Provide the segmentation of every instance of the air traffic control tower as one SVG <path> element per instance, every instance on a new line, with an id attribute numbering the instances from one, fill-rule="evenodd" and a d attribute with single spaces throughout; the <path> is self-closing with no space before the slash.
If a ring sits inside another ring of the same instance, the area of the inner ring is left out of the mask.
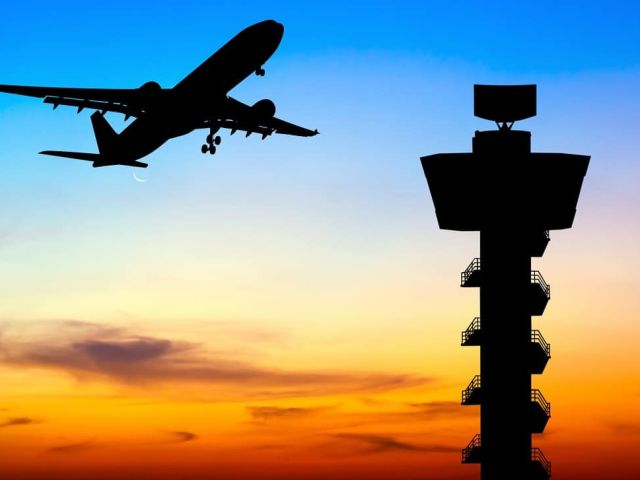
<path id="1" fill-rule="evenodd" d="M 480 254 L 461 275 L 461 287 L 480 287 L 480 313 L 462 334 L 462 346 L 478 346 L 480 350 L 480 374 L 474 377 L 462 394 L 462 405 L 480 405 L 480 431 L 462 451 L 462 463 L 480 463 L 482 480 L 548 479 L 551 475 L 551 465 L 540 450 L 532 446 L 532 434 L 542 433 L 551 414 L 550 404 L 538 389 L 532 388 L 531 374 L 542 374 L 550 357 L 550 347 L 540 331 L 532 328 L 532 316 L 542 316 L 550 296 L 550 288 L 539 271 L 531 270 L 531 257 L 542 257 L 549 240 L 549 230 L 571 228 L 582 183 L 589 161 L 589 156 L 555 153 L 531 153 L 531 132 L 512 129 L 513 123 L 536 115 L 536 85 L 504 86 L 475 85 L 474 113 L 478 117 L 496 122 L 498 130 L 475 131 L 471 153 L 446 153 L 424 156 L 421 160 L 434 204 L 440 229 L 480 232 Z"/>

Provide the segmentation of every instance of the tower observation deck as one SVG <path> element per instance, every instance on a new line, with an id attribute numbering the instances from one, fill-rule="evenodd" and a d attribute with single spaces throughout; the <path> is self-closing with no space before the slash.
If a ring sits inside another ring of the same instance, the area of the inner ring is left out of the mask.
<path id="1" fill-rule="evenodd" d="M 421 157 L 421 161 L 434 204 L 440 229 L 480 232 L 480 255 L 461 274 L 461 286 L 480 288 L 480 312 L 462 334 L 462 345 L 480 347 L 480 374 L 474 377 L 462 394 L 462 405 L 480 404 L 480 431 L 462 451 L 462 462 L 481 464 L 481 480 L 548 479 L 551 475 L 551 465 L 541 450 L 532 446 L 532 433 L 542 433 L 551 415 L 551 406 L 539 389 L 532 389 L 531 375 L 542 373 L 550 357 L 550 346 L 538 330 L 532 330 L 532 316 L 542 316 L 552 291 L 540 272 L 531 270 L 531 258 L 542 256 L 549 241 L 549 230 L 571 228 L 578 199 L 589 161 L 589 156 L 558 153 L 531 153 L 531 132 L 512 129 L 513 123 L 536 115 L 536 85 L 502 86 L 474 85 L 475 116 L 496 122 L 498 130 L 475 131 L 471 153 L 443 153 Z"/>

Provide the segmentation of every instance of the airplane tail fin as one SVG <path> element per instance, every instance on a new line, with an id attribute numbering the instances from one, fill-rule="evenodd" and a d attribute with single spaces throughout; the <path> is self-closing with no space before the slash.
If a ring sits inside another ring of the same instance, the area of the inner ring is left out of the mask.
<path id="1" fill-rule="evenodd" d="M 99 167 L 121 165 L 144 168 L 149 164 L 133 160 L 129 161 L 114 160 L 117 156 L 115 148 L 118 135 L 100 112 L 96 111 L 91 115 L 91 119 L 98 148 L 99 153 L 70 152 L 64 151 L 53 151 L 49 150 L 40 152 L 42 154 L 74 159 L 90 161 L 93 163 L 93 167 Z"/>
<path id="2" fill-rule="evenodd" d="M 112 151 L 118 135 L 104 117 L 102 113 L 96 110 L 91 116 L 91 120 L 99 152 L 103 155 L 108 156 Z"/>

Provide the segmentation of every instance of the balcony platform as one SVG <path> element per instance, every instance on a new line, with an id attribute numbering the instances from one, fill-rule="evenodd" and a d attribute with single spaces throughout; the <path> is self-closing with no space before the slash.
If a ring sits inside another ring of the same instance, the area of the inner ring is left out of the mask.
<path id="1" fill-rule="evenodd" d="M 481 463 L 481 438 L 480 434 L 476 434 L 469 443 L 462 451 L 462 463 L 468 464 L 473 463 Z"/>
<path id="2" fill-rule="evenodd" d="M 461 405 L 480 405 L 481 401 L 481 379 L 480 375 L 475 375 L 465 390 L 462 391 L 462 398 Z"/>
<path id="3" fill-rule="evenodd" d="M 548 480 L 551 476 L 551 462 L 548 461 L 539 448 L 531 448 L 531 474 L 530 478 L 533 480 Z"/>
<path id="4" fill-rule="evenodd" d="M 536 389 L 531 389 L 531 407 L 530 411 L 531 431 L 533 433 L 543 433 L 546 426 L 551 416 L 551 405 L 546 400 L 540 391 Z"/>
<path id="5" fill-rule="evenodd" d="M 531 362 L 531 374 L 542 374 L 551 356 L 550 350 L 550 346 L 546 341 L 539 330 L 532 330 L 531 333 L 530 354 Z"/>

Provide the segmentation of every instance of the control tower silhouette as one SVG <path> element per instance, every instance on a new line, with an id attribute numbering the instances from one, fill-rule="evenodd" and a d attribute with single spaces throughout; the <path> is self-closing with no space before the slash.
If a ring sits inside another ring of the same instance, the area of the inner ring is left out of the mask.
<path id="1" fill-rule="evenodd" d="M 440 229 L 480 232 L 480 254 L 461 275 L 461 287 L 480 287 L 480 313 L 462 334 L 462 346 L 480 346 L 480 375 L 475 376 L 462 394 L 462 405 L 480 405 L 481 430 L 462 451 L 462 463 L 481 463 L 481 480 L 548 479 L 551 475 L 551 465 L 538 448 L 532 448 L 531 433 L 542 433 L 551 414 L 550 405 L 538 389 L 532 389 L 531 374 L 541 374 L 550 358 L 550 347 L 539 330 L 532 329 L 532 316 L 542 315 L 550 297 L 550 287 L 539 272 L 531 269 L 531 257 L 542 257 L 549 240 L 549 230 L 571 228 L 582 183 L 589 161 L 589 156 L 555 153 L 531 153 L 531 132 L 512 130 L 513 123 L 536 115 L 536 85 L 502 86 L 474 85 L 474 112 L 477 117 L 497 122 L 498 130 L 475 132 L 471 153 L 446 153 L 424 156 L 421 160 L 434 204 Z"/>

